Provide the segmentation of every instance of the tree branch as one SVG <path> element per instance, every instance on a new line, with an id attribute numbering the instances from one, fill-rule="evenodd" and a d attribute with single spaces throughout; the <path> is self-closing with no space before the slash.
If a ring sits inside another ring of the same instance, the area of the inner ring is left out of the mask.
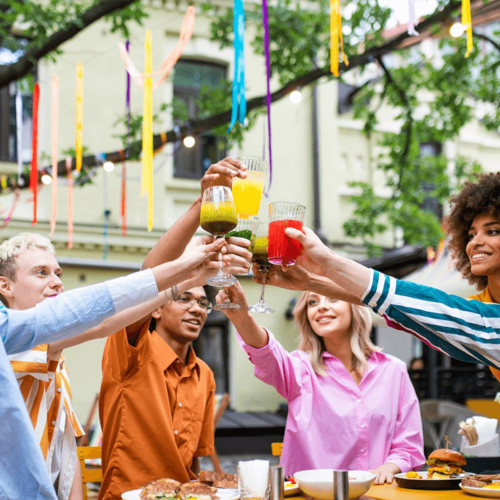
<path id="1" fill-rule="evenodd" d="M 473 31 L 473 36 L 486 41 L 493 45 L 497 50 L 498 51 L 500 52 L 500 45 L 492 39 L 489 37 L 483 34 Z"/>
<path id="2" fill-rule="evenodd" d="M 230 122 L 231 109 L 217 115 L 203 119 L 193 121 L 180 128 L 176 133 L 173 129 L 166 133 L 154 135 L 153 140 L 154 149 L 160 148 L 165 142 L 175 142 L 190 134 L 198 135 L 213 128 Z M 362 54 L 350 58 L 350 63 L 347 67 L 342 62 L 338 71 L 343 74 L 359 66 L 369 63 L 375 58 L 388 54 L 399 47 L 409 36 L 406 31 L 398 36 L 377 47 L 373 47 Z M 287 95 L 298 87 L 302 87 L 310 85 L 323 77 L 332 77 L 329 66 L 325 66 L 297 78 L 271 94 L 271 101 L 276 102 Z M 425 32 L 435 24 L 448 20 L 450 14 L 461 5 L 461 0 L 452 0 L 444 9 L 421 22 L 415 27 L 421 34 Z M 264 95 L 248 100 L 247 105 L 247 111 L 257 109 L 266 105 L 266 96 Z M 105 153 L 107 160 L 117 163 L 121 162 L 120 151 Z M 96 165 L 96 159 L 94 155 L 88 155 L 83 158 L 83 166 L 92 167 Z M 58 175 L 66 175 L 65 160 L 58 162 Z M 142 144 L 140 140 L 129 145 L 131 150 L 140 151 Z M 27 187 L 29 183 L 29 174 L 22 177 L 25 181 L 24 186 L 14 186 L 17 187 Z M 47 165 L 39 170 L 47 170 L 51 167 Z M 74 158 L 72 168 L 76 169 L 76 163 Z"/>
<path id="3" fill-rule="evenodd" d="M 24 54 L 17 62 L 7 66 L 0 66 L 0 88 L 28 74 L 35 66 L 38 60 L 57 48 L 65 42 L 93 23 L 105 16 L 113 12 L 124 8 L 140 0 L 105 0 L 91 7 L 82 15 L 79 23 L 73 22 L 66 29 L 57 32 L 51 35 L 44 44 L 39 47 L 28 48 Z"/>

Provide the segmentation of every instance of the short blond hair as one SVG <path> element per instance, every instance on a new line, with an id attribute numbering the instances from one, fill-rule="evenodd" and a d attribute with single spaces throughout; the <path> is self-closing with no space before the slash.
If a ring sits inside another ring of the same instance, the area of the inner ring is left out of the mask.
<path id="1" fill-rule="evenodd" d="M 39 248 L 50 252 L 55 255 L 55 250 L 53 245 L 49 239 L 40 235 L 26 232 L 27 233 L 21 233 L 3 242 L 0 246 L 0 275 L 9 279 L 15 281 L 17 266 L 17 257 L 23 252 L 30 249 Z"/>
<path id="2" fill-rule="evenodd" d="M 370 336 L 372 325 L 372 321 L 367 309 L 362 306 L 350 304 L 352 317 L 350 326 L 352 359 L 352 366 L 358 373 L 363 374 L 368 365 L 367 361 L 372 353 L 382 350 L 370 341 Z M 293 312 L 296 323 L 300 330 L 300 337 L 299 350 L 306 352 L 309 356 L 313 369 L 319 376 L 327 376 L 326 367 L 323 361 L 323 353 L 326 351 L 323 339 L 315 333 L 309 321 L 307 314 L 309 292 L 303 292 L 298 300 Z"/>

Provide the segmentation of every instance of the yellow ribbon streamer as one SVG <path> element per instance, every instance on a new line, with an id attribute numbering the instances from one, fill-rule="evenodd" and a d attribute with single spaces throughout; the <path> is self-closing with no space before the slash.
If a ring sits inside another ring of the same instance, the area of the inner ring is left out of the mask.
<path id="1" fill-rule="evenodd" d="M 153 108 L 152 104 L 153 96 L 153 85 L 151 76 L 146 76 L 144 80 L 143 128 L 142 143 L 142 167 L 141 196 L 148 195 L 148 231 L 151 231 L 153 227 L 153 133 L 152 129 L 153 117 Z M 152 34 L 149 29 L 146 33 L 145 48 L 145 58 L 144 75 L 150 75 L 152 72 Z"/>
<path id="2" fill-rule="evenodd" d="M 343 60 L 346 66 L 349 64 L 348 60 L 344 52 L 342 29 L 341 9 L 340 0 L 330 0 L 330 19 L 331 23 L 330 32 L 331 37 L 330 41 L 331 59 L 331 71 L 335 76 L 339 77 L 339 41 Z"/>
<path id="3" fill-rule="evenodd" d="M 83 63 L 78 63 L 76 67 L 76 80 L 75 103 L 75 140 L 76 162 L 76 170 L 80 171 L 82 167 L 83 139 Z"/>
<path id="4" fill-rule="evenodd" d="M 467 50 L 465 58 L 469 56 L 473 48 L 472 20 L 471 11 L 470 0 L 462 0 L 462 23 L 467 33 Z"/>
<path id="5" fill-rule="evenodd" d="M 0 180 L 2 190 L 5 190 L 7 187 L 7 177 L 4 175 L 3 175 Z"/>

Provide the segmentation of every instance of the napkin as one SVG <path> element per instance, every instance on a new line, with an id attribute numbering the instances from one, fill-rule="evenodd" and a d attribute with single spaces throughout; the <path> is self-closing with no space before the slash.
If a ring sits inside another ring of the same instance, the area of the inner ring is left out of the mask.
<path id="1" fill-rule="evenodd" d="M 460 450 L 465 456 L 499 456 L 500 443 L 499 436 L 496 431 L 498 424 L 498 420 L 480 416 L 474 416 L 459 424 L 461 429 L 458 433 L 463 435 Z"/>

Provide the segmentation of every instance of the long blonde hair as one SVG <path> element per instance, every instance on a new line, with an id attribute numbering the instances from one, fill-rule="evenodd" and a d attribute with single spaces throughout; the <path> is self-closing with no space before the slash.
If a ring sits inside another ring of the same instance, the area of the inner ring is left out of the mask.
<path id="1" fill-rule="evenodd" d="M 363 374 L 367 366 L 367 361 L 371 353 L 380 351 L 381 349 L 372 343 L 369 336 L 372 328 L 372 321 L 366 308 L 362 306 L 350 304 L 352 317 L 349 329 L 351 334 L 350 341 L 352 353 L 352 365 L 353 369 L 361 374 Z M 309 321 L 307 314 L 309 292 L 303 292 L 300 297 L 293 311 L 296 323 L 300 330 L 299 345 L 299 350 L 308 353 L 312 367 L 317 374 L 321 376 L 327 376 L 326 367 L 323 361 L 323 354 L 326 350 L 323 339 L 315 333 Z"/>

